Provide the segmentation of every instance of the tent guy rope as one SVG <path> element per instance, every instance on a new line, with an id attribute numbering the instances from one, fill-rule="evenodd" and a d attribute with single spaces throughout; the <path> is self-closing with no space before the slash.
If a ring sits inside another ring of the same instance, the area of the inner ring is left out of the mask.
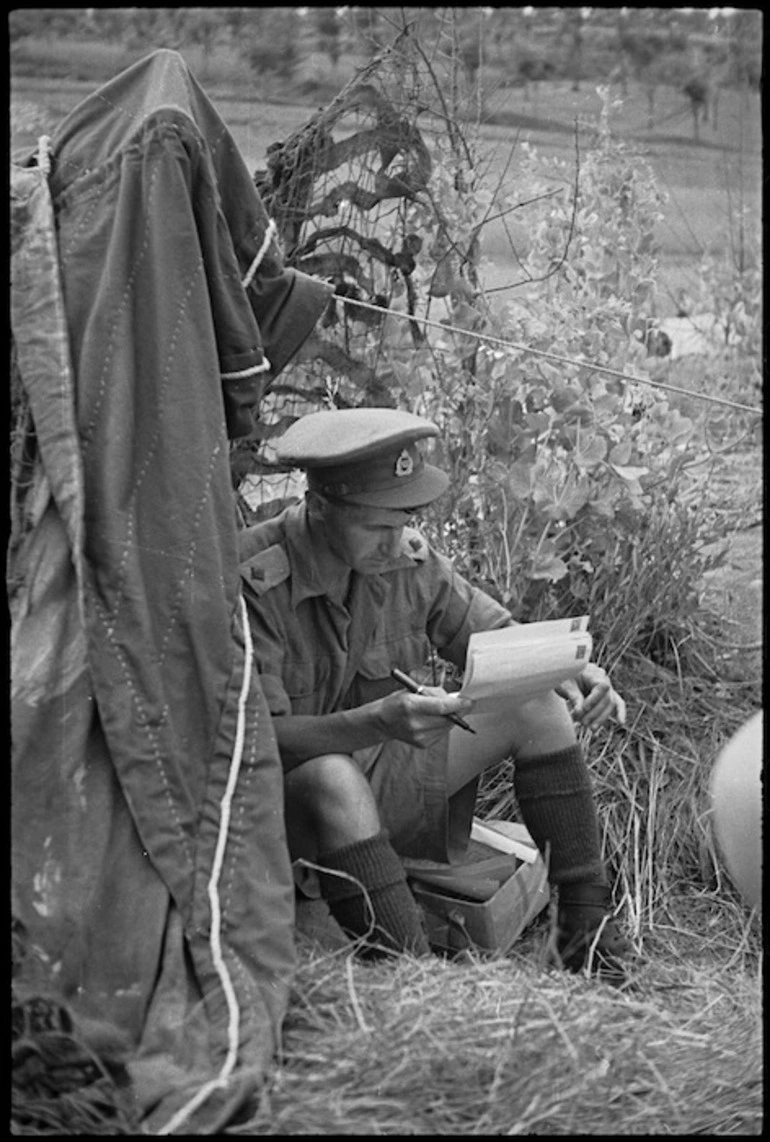
<path id="1" fill-rule="evenodd" d="M 724 398 L 696 392 L 650 378 L 639 377 L 587 360 L 580 360 L 533 347 L 519 342 L 505 340 L 479 331 L 465 329 L 441 322 L 381 307 L 345 296 L 338 296 L 343 305 L 359 307 L 386 316 L 391 316 L 411 322 L 418 322 L 446 333 L 454 333 L 464 337 L 470 337 L 504 349 L 515 350 L 564 364 L 575 365 L 612 376 L 633 383 L 659 388 L 698 400 L 717 404 L 763 417 L 761 409 Z"/>
<path id="2" fill-rule="evenodd" d="M 277 228 L 274 220 L 270 219 L 261 244 L 241 283 L 245 290 L 250 285 L 267 251 L 277 232 Z M 222 373 L 222 378 L 228 380 L 237 380 L 246 379 L 261 372 L 268 372 L 273 368 L 266 357 L 261 363 L 245 369 Z"/>

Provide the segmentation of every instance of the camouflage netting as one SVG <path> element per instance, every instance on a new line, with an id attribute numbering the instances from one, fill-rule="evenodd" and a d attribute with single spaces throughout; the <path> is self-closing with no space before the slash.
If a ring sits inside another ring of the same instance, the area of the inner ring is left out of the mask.
<path id="1" fill-rule="evenodd" d="M 450 148 L 457 191 L 471 182 L 473 165 L 471 154 L 446 105 L 434 68 L 406 33 L 366 66 L 336 97 L 285 140 L 268 147 L 266 168 L 255 171 L 254 182 L 279 232 L 287 264 L 334 283 L 335 298 L 279 383 L 273 385 L 261 409 L 261 423 L 253 437 L 232 449 L 233 482 L 240 485 L 242 508 L 251 521 L 273 513 L 301 489 L 301 484 L 273 461 L 270 442 L 298 416 L 325 406 L 394 406 L 397 383 L 392 371 L 392 349 L 396 345 L 408 351 L 427 343 L 422 323 L 406 316 L 444 318 L 448 309 L 430 311 L 434 300 L 473 299 L 479 250 L 475 233 L 468 242 L 458 238 L 457 223 L 444 217 L 433 187 L 437 149 Z M 429 259 L 420 263 L 426 240 L 430 238 Z"/>

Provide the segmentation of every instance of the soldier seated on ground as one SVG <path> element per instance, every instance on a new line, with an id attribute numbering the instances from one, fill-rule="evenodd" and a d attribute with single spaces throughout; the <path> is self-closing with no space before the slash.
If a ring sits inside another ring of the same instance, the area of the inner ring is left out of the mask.
<path id="1" fill-rule="evenodd" d="M 470 633 L 512 624 L 510 612 L 472 585 L 409 524 L 411 515 L 447 490 L 448 476 L 424 460 L 420 442 L 439 433 L 431 422 L 395 409 L 357 409 L 312 413 L 293 424 L 279 441 L 279 459 L 306 470 L 306 500 L 241 533 L 241 564 L 256 658 L 284 766 L 287 828 L 292 859 L 304 858 L 322 867 L 319 883 L 332 913 L 346 932 L 386 948 L 428 952 L 421 912 L 409 891 L 400 857 L 458 861 L 467 847 L 480 774 L 506 757 L 514 758 L 513 789 L 524 823 L 548 864 L 550 882 L 559 892 L 557 945 L 562 964 L 575 971 L 587 964 L 618 980 L 630 947 L 614 918 L 590 779 L 572 719 L 592 728 L 618 712 L 623 704 L 604 671 L 594 663 L 564 688 L 511 704 L 503 716 L 473 715 L 472 703 L 439 687 L 426 685 L 418 695 L 402 688 L 390 677 L 393 666 L 419 679 L 433 647 L 443 659 L 462 668 Z M 468 718 L 475 734 L 451 722 L 450 713 Z"/>

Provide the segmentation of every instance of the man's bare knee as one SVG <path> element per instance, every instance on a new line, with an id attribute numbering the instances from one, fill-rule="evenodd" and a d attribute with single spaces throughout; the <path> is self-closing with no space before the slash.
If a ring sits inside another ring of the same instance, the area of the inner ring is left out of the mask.
<path id="1" fill-rule="evenodd" d="M 517 725 L 514 746 L 515 757 L 522 759 L 556 751 L 575 743 L 575 729 L 565 701 L 553 691 L 535 695 L 519 706 L 516 713 Z"/>
<path id="2" fill-rule="evenodd" d="M 285 775 L 285 787 L 287 796 L 299 801 L 308 801 L 312 804 L 324 803 L 329 800 L 342 800 L 359 795 L 363 784 L 369 786 L 350 755 L 334 753 L 322 755 L 309 759 Z"/>
<path id="3" fill-rule="evenodd" d="M 302 833 L 317 851 L 330 850 L 374 835 L 380 831 L 379 813 L 369 783 L 348 754 L 322 754 L 305 762 L 287 774 L 285 780 L 286 814 L 292 849 L 307 848 L 307 844 L 302 842 Z"/>
<path id="4" fill-rule="evenodd" d="M 470 780 L 507 757 L 525 759 L 565 748 L 576 740 L 574 727 L 564 700 L 552 691 L 537 695 L 523 702 L 511 703 L 499 710 L 470 718 L 477 734 L 469 735 L 458 729 L 453 729 L 450 736 L 447 776 L 447 788 L 450 795 L 460 789 Z"/>

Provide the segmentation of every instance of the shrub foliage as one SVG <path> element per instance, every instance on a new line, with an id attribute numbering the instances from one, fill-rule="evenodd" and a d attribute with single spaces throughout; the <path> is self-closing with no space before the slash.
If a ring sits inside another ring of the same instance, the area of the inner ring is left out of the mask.
<path id="1" fill-rule="evenodd" d="M 678 700 L 694 708 L 689 688 L 720 679 L 718 632 L 702 605 L 703 576 L 725 559 L 726 514 L 706 493 L 718 456 L 711 408 L 682 396 L 668 367 L 648 353 L 648 335 L 655 322 L 657 259 L 655 232 L 663 200 L 648 163 L 613 137 L 608 90 L 599 121 L 578 127 L 572 163 L 550 162 L 523 146 L 515 172 L 495 187 L 484 176 L 485 157 L 441 94 L 451 86 L 408 39 L 387 50 L 299 133 L 272 149 L 268 169 L 255 177 L 272 215 L 281 219 L 289 260 L 312 272 L 324 268 L 337 286 L 334 302 L 298 365 L 276 387 L 257 440 L 247 444 L 240 471 L 271 469 L 270 440 L 295 416 L 320 405 L 397 405 L 431 418 L 441 429 L 433 458 L 452 475 L 451 491 L 423 514 L 423 527 L 464 573 L 524 621 L 570 613 L 590 613 L 597 661 L 609 668 L 642 713 L 634 737 L 607 736 L 598 790 L 605 806 L 607 850 L 625 893 L 651 907 L 658 894 L 628 851 L 628 837 L 646 837 L 660 883 L 674 885 L 687 876 L 714 877 L 718 862 L 707 830 L 707 769 L 694 744 L 677 779 L 661 783 L 660 725 L 665 725 L 673 685 Z M 723 396 L 742 384 L 739 359 L 756 361 L 760 314 L 750 268 L 737 278 L 713 267 L 703 286 L 730 317 L 732 334 L 714 360 Z M 484 227 L 499 219 L 511 237 L 512 301 L 500 302 L 484 283 Z M 748 682 L 706 735 L 687 725 L 710 752 L 759 703 L 757 688 Z M 691 824 L 680 844 L 667 838 L 659 794 L 665 784 Z M 507 786 L 490 777 L 483 795 L 489 812 L 515 813 Z M 746 429 L 719 410 L 719 443 L 724 446 Z M 508 225 L 513 214 L 528 237 L 528 249 L 519 253 Z M 335 151 L 334 129 L 348 127 L 342 151 Z M 265 513 L 281 506 L 271 483 Z M 710 388 L 707 361 L 699 391 Z"/>

